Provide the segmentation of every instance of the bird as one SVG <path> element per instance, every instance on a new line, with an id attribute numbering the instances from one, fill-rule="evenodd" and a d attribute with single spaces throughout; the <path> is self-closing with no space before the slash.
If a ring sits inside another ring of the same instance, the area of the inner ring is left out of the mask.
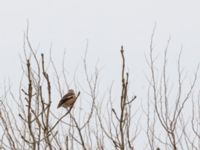
<path id="1" fill-rule="evenodd" d="M 67 93 L 67 94 L 64 95 L 59 102 L 58 106 L 56 107 L 58 108 L 62 107 L 61 106 L 65 108 L 69 108 L 69 107 L 73 106 L 74 103 L 76 99 L 76 97 L 75 93 L 73 89 L 69 89 Z"/>

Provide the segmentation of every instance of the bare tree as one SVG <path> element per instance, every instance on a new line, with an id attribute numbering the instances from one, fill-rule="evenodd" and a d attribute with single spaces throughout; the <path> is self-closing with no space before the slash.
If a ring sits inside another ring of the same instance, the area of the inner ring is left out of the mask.
<path id="1" fill-rule="evenodd" d="M 169 39 L 161 59 L 162 63 L 158 62 L 155 56 L 155 52 L 153 39 L 155 33 L 154 29 L 151 39 L 147 62 L 149 67 L 148 84 L 147 94 L 143 108 L 143 112 L 138 112 L 136 105 L 136 96 L 132 94 L 130 87 L 130 75 L 127 71 L 125 52 L 126 53 L 122 45 L 120 51 L 122 64 L 119 66 L 120 74 L 119 72 L 120 81 L 115 81 L 119 86 L 114 87 L 113 82 L 105 91 L 100 90 L 101 84 L 99 76 L 101 72 L 97 64 L 94 68 L 88 67 L 88 43 L 83 57 L 82 66 L 75 68 L 74 74 L 69 75 L 66 70 L 66 55 L 64 55 L 60 71 L 57 67 L 53 57 L 51 47 L 49 54 L 39 54 L 38 49 L 33 47 L 29 38 L 27 29 L 24 39 L 24 55 L 21 59 L 22 77 L 19 83 L 19 97 L 16 96 L 16 92 L 13 92 L 10 85 L 4 88 L 4 94 L 0 99 L 0 149 L 35 149 L 82 149 L 86 150 L 95 149 L 105 150 L 103 149 L 136 150 L 138 146 L 137 140 L 142 142 L 144 149 L 158 150 L 167 149 L 171 149 L 175 150 L 180 149 L 193 149 L 198 150 L 200 145 L 199 122 L 200 111 L 199 90 L 197 85 L 198 73 L 198 66 L 189 83 L 185 83 L 186 78 L 183 71 L 181 63 L 181 52 L 179 53 L 176 64 L 177 77 L 170 82 L 168 69 L 169 64 L 168 59 L 168 47 L 170 43 Z M 65 93 L 63 92 L 72 87 L 76 90 L 76 101 L 73 106 L 68 109 L 61 109 L 57 110 L 55 106 L 58 102 L 59 98 L 55 101 L 56 96 L 61 98 Z M 142 129 L 144 120 L 140 122 L 141 115 L 146 115 L 146 129 Z M 77 74 L 81 73 L 81 80 Z M 141 130 L 147 134 L 146 138 Z M 174 82 L 174 87 L 171 86 L 171 82 Z M 113 91 L 114 88 L 121 92 L 119 92 Z M 186 106 L 191 109 L 185 110 Z"/>
<path id="2" fill-rule="evenodd" d="M 194 91 L 195 86 L 197 82 L 198 72 L 198 66 L 190 85 L 184 83 L 185 79 L 183 75 L 183 71 L 181 67 L 181 51 L 179 54 L 177 64 L 177 80 L 174 85 L 174 87 L 170 86 L 169 82 L 169 75 L 167 71 L 168 59 L 167 55 L 168 53 L 168 47 L 170 43 L 170 38 L 168 41 L 164 53 L 163 62 L 161 67 L 162 71 L 159 71 L 159 67 L 156 66 L 156 59 L 154 53 L 153 37 L 155 32 L 155 27 L 151 38 L 149 55 L 149 59 L 147 60 L 149 67 L 151 75 L 148 79 L 149 83 L 148 98 L 147 124 L 147 132 L 149 144 L 151 149 L 155 149 L 156 145 L 156 141 L 158 141 L 159 145 L 163 145 L 166 149 L 171 149 L 175 150 L 180 149 L 187 149 L 188 142 L 183 139 L 183 133 L 185 138 L 189 136 L 186 132 L 186 125 L 188 121 L 185 122 L 187 116 L 183 117 L 185 114 L 184 109 L 186 104 L 190 105 Z M 161 132 L 165 131 L 165 134 L 158 135 L 156 129 Z M 150 100 L 153 99 L 153 101 Z M 176 85 L 177 82 L 177 87 Z"/>

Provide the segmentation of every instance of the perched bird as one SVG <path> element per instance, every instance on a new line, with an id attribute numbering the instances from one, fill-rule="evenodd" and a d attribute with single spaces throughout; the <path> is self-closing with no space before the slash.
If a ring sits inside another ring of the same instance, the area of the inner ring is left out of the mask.
<path id="1" fill-rule="evenodd" d="M 69 89 L 67 94 L 63 96 L 58 105 L 57 108 L 61 107 L 61 106 L 65 108 L 71 107 L 74 103 L 76 99 L 76 97 L 75 93 L 73 89 Z"/>

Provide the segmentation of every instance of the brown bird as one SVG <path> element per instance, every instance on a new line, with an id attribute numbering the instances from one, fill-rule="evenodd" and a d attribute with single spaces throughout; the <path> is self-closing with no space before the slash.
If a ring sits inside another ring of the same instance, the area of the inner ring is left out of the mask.
<path id="1" fill-rule="evenodd" d="M 57 107 L 58 108 L 62 106 L 62 107 L 67 108 L 73 106 L 74 103 L 76 99 L 76 97 L 75 93 L 73 89 L 69 89 L 67 94 L 63 96 L 59 103 Z"/>

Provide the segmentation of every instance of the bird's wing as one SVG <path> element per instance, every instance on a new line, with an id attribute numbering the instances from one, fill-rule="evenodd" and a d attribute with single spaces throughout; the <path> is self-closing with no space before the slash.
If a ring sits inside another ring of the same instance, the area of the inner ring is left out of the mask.
<path id="1" fill-rule="evenodd" d="M 60 101 L 57 107 L 57 108 L 61 107 L 64 103 L 72 98 L 73 98 L 74 94 L 75 93 L 67 93 L 67 94 L 63 96 L 63 97 Z"/>

